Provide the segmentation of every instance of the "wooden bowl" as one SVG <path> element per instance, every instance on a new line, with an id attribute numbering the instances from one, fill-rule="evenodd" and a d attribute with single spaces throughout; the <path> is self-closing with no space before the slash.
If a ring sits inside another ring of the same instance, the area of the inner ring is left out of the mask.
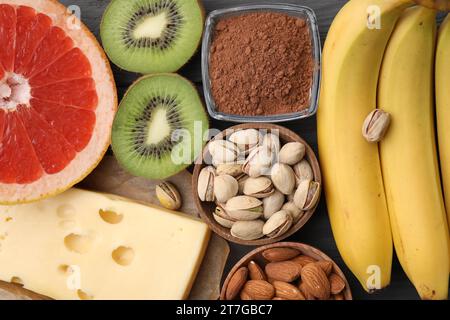
<path id="1" fill-rule="evenodd" d="M 262 255 L 265 250 L 275 248 L 285 248 L 285 247 L 297 249 L 304 255 L 309 256 L 319 261 L 325 260 L 333 262 L 333 268 L 332 272 L 334 272 L 344 280 L 346 286 L 342 292 L 344 296 L 345 300 L 352 300 L 352 294 L 347 279 L 337 264 L 330 258 L 321 251 L 315 248 L 305 244 L 294 242 L 282 242 L 278 243 L 262 246 L 250 252 L 239 261 L 236 263 L 227 276 L 222 287 L 220 298 L 220 300 L 226 300 L 226 292 L 230 279 L 238 269 L 249 264 L 252 260 L 259 264 L 263 269 L 268 262 Z"/>
<path id="2" fill-rule="evenodd" d="M 243 240 L 232 236 L 229 229 L 222 226 L 216 222 L 212 214 L 216 207 L 215 203 L 207 202 L 202 202 L 198 196 L 197 189 L 199 173 L 206 165 L 203 160 L 209 156 L 207 145 L 203 151 L 203 158 L 197 161 L 194 169 L 192 182 L 193 186 L 193 194 L 195 203 L 199 211 L 201 217 L 216 234 L 229 241 L 244 245 L 258 246 L 278 242 L 292 235 L 302 228 L 311 217 L 317 208 L 318 202 L 315 207 L 305 213 L 296 224 L 292 226 L 290 230 L 281 236 L 276 238 L 270 238 L 266 237 L 255 240 Z M 306 153 L 305 157 L 312 167 L 314 175 L 314 180 L 318 182 L 322 185 L 321 173 L 319 163 L 311 147 L 301 138 L 295 133 L 290 130 L 280 126 L 271 124 L 253 124 L 249 123 L 234 126 L 227 129 L 216 135 L 212 140 L 217 139 L 222 139 L 228 136 L 233 132 L 245 129 L 267 130 L 268 133 L 274 130 L 278 130 L 281 143 L 284 144 L 290 142 L 302 142 L 306 147 Z"/>

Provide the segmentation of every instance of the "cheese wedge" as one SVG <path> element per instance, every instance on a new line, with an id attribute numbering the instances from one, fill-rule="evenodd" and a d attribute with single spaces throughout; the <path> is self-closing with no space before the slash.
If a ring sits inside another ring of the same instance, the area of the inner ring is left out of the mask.
<path id="1" fill-rule="evenodd" d="M 152 206 L 148 206 L 115 196 L 76 189 L 72 189 L 56 197 L 31 204 L 12 206 L 0 206 L 0 281 L 22 283 L 25 288 L 37 293 L 56 299 L 140 299 L 183 299 L 187 297 L 194 281 L 205 252 L 211 234 L 206 224 L 191 217 Z"/>

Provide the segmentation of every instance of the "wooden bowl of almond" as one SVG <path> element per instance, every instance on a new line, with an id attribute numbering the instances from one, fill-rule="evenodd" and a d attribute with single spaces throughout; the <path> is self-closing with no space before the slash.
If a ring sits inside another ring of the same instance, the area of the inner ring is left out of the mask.
<path id="1" fill-rule="evenodd" d="M 352 300 L 352 294 L 348 283 L 342 271 L 329 257 L 319 250 L 305 244 L 292 242 L 282 242 L 260 247 L 252 251 L 242 258 L 230 271 L 222 287 L 220 299 L 225 300 Z"/>
<path id="2" fill-rule="evenodd" d="M 239 244 L 256 246 L 278 242 L 292 235 L 305 225 L 315 211 L 321 195 L 321 174 L 318 161 L 311 147 L 295 133 L 283 127 L 271 124 L 243 124 L 232 127 L 217 134 L 205 147 L 201 161 L 194 166 L 193 180 L 194 200 L 202 218 L 214 232 L 225 239 Z"/>

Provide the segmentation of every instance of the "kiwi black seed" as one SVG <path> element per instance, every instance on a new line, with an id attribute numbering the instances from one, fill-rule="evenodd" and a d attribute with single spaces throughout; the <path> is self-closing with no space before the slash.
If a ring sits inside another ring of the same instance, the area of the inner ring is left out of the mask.
<path id="1" fill-rule="evenodd" d="M 204 18 L 203 9 L 198 0 L 112 0 L 104 13 L 100 29 L 104 49 L 113 63 L 126 70 L 141 73 L 166 72 L 174 72 L 184 65 L 192 56 L 198 48 L 203 30 Z"/>
<path id="2" fill-rule="evenodd" d="M 120 164 L 132 174 L 150 179 L 165 179 L 188 167 L 199 154 L 204 144 L 205 133 L 208 129 L 208 120 L 201 100 L 196 90 L 189 81 L 180 76 L 173 74 L 156 74 L 143 77 L 136 82 L 128 91 L 121 102 L 113 125 L 112 136 L 112 146 L 114 153 Z M 182 153 L 182 158 L 176 155 Z"/>

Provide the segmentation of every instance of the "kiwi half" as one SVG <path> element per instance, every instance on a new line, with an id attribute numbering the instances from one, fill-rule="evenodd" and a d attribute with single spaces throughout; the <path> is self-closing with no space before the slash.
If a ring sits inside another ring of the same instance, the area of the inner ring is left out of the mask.
<path id="1" fill-rule="evenodd" d="M 202 102 L 197 91 L 187 79 L 175 74 L 155 74 L 140 78 L 129 89 L 120 103 L 119 109 L 113 124 L 112 135 L 112 149 L 119 163 L 132 174 L 150 179 L 164 179 L 174 175 L 189 166 L 201 152 L 204 145 L 209 124 Z"/>
<path id="2" fill-rule="evenodd" d="M 104 13 L 100 28 L 100 33 L 104 49 L 113 63 L 128 71 L 140 73 L 171 72 L 177 71 L 193 56 L 199 45 L 203 30 L 204 20 L 204 11 L 198 0 L 112 0 Z"/>

